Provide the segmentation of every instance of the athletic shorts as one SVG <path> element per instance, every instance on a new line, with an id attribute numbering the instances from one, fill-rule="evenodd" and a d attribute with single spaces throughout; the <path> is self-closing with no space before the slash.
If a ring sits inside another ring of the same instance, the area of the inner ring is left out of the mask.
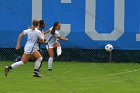
<path id="1" fill-rule="evenodd" d="M 46 44 L 46 49 L 53 48 L 55 47 L 53 47 L 54 43 L 52 43 L 47 45 Z"/>
<path id="2" fill-rule="evenodd" d="M 56 42 L 53 43 L 49 43 L 46 45 L 46 49 L 53 48 L 54 48 L 54 43 Z M 59 41 L 55 41 L 57 42 Z"/>
<path id="3" fill-rule="evenodd" d="M 28 54 L 32 54 L 36 49 L 33 47 L 29 46 L 25 46 L 24 49 L 24 53 Z"/>

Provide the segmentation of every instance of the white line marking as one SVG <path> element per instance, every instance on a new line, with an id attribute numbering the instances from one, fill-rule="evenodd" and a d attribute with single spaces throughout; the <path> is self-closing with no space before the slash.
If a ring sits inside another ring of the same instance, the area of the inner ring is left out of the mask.
<path id="1" fill-rule="evenodd" d="M 128 70 L 124 71 L 126 72 L 122 72 L 110 74 L 107 75 L 117 75 L 130 73 L 140 71 L 137 69 L 135 70 L 130 70 L 132 71 Z"/>

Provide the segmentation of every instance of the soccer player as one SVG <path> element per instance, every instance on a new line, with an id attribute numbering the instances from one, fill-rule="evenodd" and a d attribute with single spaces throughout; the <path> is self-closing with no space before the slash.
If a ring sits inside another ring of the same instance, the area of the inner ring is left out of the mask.
<path id="1" fill-rule="evenodd" d="M 35 69 L 39 69 L 39 67 L 43 58 L 42 58 L 41 54 L 36 50 L 37 43 L 39 39 L 41 42 L 44 42 L 44 37 L 42 33 L 38 30 L 39 25 L 39 21 L 35 20 L 33 20 L 32 23 L 32 27 L 29 29 L 25 30 L 21 33 L 20 34 L 17 41 L 16 47 L 17 51 L 20 47 L 20 42 L 23 37 L 23 36 L 27 35 L 27 40 L 26 44 L 24 48 L 24 53 L 23 53 L 21 61 L 16 62 L 9 66 L 5 66 L 5 73 L 4 73 L 7 78 L 7 75 L 10 70 L 20 66 L 28 62 L 29 58 L 32 56 L 33 56 L 37 59 L 35 65 Z M 34 73 L 35 78 L 36 77 L 40 77 L 39 73 Z"/>
<path id="2" fill-rule="evenodd" d="M 42 31 L 40 32 L 43 33 L 43 30 L 45 28 L 46 24 L 44 20 L 39 20 L 39 26 L 38 30 Z M 41 45 L 42 41 L 38 41 L 36 48 L 36 49 L 43 57 L 42 48 L 41 50 Z M 34 70 L 33 76 L 35 76 L 35 77 L 39 75 L 36 73 L 39 73 L 39 71 L 42 65 L 42 61 L 41 60 L 41 64 L 38 64 L 39 68 L 37 70 L 35 65 Z M 35 60 L 34 56 L 33 58 L 32 56 L 33 60 Z M 36 62 L 35 64 L 37 64 Z M 44 35 L 45 34 L 43 34 L 43 35 Z"/>
<path id="3" fill-rule="evenodd" d="M 46 24 L 44 20 L 39 20 L 39 26 L 38 30 L 42 31 L 40 32 L 43 33 L 43 29 L 45 28 Z M 43 55 L 41 47 L 41 43 L 43 42 L 39 42 L 39 40 L 35 48 L 43 57 Z M 39 69 L 36 69 L 34 66 L 34 71 L 33 76 L 39 76 L 35 74 L 40 72 L 39 71 L 42 65 L 42 60 L 40 66 L 39 64 Z M 32 62 L 36 60 L 37 59 L 33 56 L 31 56 L 29 60 L 30 61 Z M 19 55 L 15 60 L 15 62 L 22 60 L 21 59 L 21 57 Z M 35 64 L 36 64 L 36 63 L 35 62 Z"/>
<path id="4" fill-rule="evenodd" d="M 54 48 L 58 49 L 57 50 L 57 58 L 60 58 L 62 52 L 61 45 L 57 40 L 57 39 L 62 40 L 68 41 L 67 40 L 69 39 L 60 36 L 59 32 L 61 28 L 61 23 L 59 22 L 55 22 L 53 26 L 54 27 L 52 27 L 48 30 L 44 32 L 44 36 L 46 33 L 46 37 L 45 38 L 47 43 L 46 47 L 48 51 L 50 58 L 49 56 L 48 63 L 48 71 L 52 71 L 52 64 L 54 56 Z"/>

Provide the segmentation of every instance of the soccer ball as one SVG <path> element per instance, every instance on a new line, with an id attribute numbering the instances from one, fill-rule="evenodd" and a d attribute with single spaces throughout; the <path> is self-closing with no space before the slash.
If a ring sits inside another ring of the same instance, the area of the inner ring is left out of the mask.
<path id="1" fill-rule="evenodd" d="M 105 47 L 105 49 L 107 52 L 111 52 L 113 50 L 113 46 L 111 44 L 107 44 Z"/>

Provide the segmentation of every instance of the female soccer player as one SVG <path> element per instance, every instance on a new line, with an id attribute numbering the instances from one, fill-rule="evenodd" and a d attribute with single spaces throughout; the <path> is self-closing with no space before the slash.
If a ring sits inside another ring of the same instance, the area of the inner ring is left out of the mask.
<path id="1" fill-rule="evenodd" d="M 39 26 L 38 30 L 42 32 L 40 33 L 43 33 L 43 30 L 45 28 L 46 24 L 44 20 L 39 20 Z M 44 43 L 42 41 L 38 41 L 36 48 L 36 49 L 41 55 L 42 57 L 43 55 L 41 47 L 41 43 Z M 41 64 L 38 64 L 39 68 L 37 70 L 35 66 L 34 68 L 34 71 L 33 76 L 35 76 L 35 77 L 39 75 L 36 73 L 39 73 L 39 71 L 42 65 L 42 61 L 41 60 Z M 35 57 L 32 57 L 33 62 L 35 59 L 36 61 Z M 37 64 L 36 62 L 35 64 Z M 43 35 L 44 35 L 45 34 L 43 34 Z"/>
<path id="2" fill-rule="evenodd" d="M 21 61 L 16 62 L 9 66 L 5 66 L 5 75 L 7 78 L 7 75 L 10 70 L 15 68 L 24 64 L 28 61 L 31 56 L 33 56 L 37 59 L 35 65 L 35 69 L 39 69 L 40 63 L 41 65 L 42 58 L 41 54 L 36 50 L 36 48 L 38 40 L 42 40 L 40 41 L 44 42 L 44 37 L 42 33 L 38 30 L 39 25 L 39 21 L 35 20 L 33 20 L 31 29 L 24 30 L 19 36 L 18 39 L 16 46 L 17 51 L 20 47 L 20 42 L 24 35 L 27 35 L 27 39 L 28 37 L 26 44 L 24 48 L 24 55 L 23 53 Z M 39 73 L 34 73 L 34 75 L 32 76 L 39 77 L 40 77 Z"/>
<path id="3" fill-rule="evenodd" d="M 40 32 L 43 33 L 43 29 L 45 28 L 46 24 L 44 20 L 39 20 L 39 26 L 38 30 L 42 31 Z M 36 50 L 43 56 L 42 50 L 41 47 L 41 43 L 43 43 L 38 41 L 37 45 L 36 46 Z M 35 75 L 35 73 L 39 73 L 40 67 L 41 69 L 42 61 L 39 67 L 39 69 L 34 69 L 34 74 L 32 75 Z M 37 59 L 33 56 L 31 56 L 29 60 L 30 61 L 32 62 L 36 60 Z M 21 56 L 18 56 L 15 60 L 15 62 L 20 61 L 21 60 Z"/>
<path id="4" fill-rule="evenodd" d="M 57 57 L 59 58 L 61 55 L 62 50 L 61 47 L 60 43 L 57 41 L 57 37 L 59 40 L 63 40 L 67 41 L 69 39 L 60 36 L 59 31 L 61 28 L 61 23 L 59 22 L 55 22 L 53 26 L 54 27 L 52 27 L 48 30 L 45 32 L 44 31 L 44 35 L 47 34 L 45 39 L 46 39 L 47 44 L 46 47 L 48 51 L 50 58 L 49 56 L 48 63 L 48 70 L 51 71 L 52 71 L 52 64 L 54 56 L 54 48 L 57 48 Z"/>

